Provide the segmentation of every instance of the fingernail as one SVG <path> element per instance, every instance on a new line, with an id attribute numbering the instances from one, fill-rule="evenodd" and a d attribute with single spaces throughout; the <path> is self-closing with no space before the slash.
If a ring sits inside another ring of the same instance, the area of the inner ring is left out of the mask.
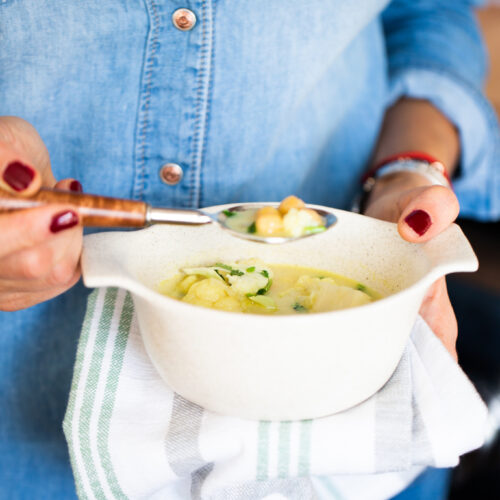
<path id="1" fill-rule="evenodd" d="M 51 222 L 50 229 L 52 233 L 56 233 L 69 228 L 76 226 L 78 223 L 78 217 L 76 213 L 72 211 L 65 211 L 58 214 L 54 215 Z"/>
<path id="2" fill-rule="evenodd" d="M 426 233 L 432 223 L 431 219 L 428 213 L 422 210 L 415 210 L 408 215 L 405 219 L 405 222 L 420 236 Z"/>
<path id="3" fill-rule="evenodd" d="M 81 183 L 77 180 L 73 180 L 70 184 L 69 189 L 74 192 L 81 193 L 83 192 L 83 188 Z"/>
<path id="4" fill-rule="evenodd" d="M 3 180 L 14 190 L 19 192 L 25 190 L 31 183 L 35 175 L 35 172 L 32 168 L 17 161 L 13 161 L 6 168 L 3 173 Z"/>

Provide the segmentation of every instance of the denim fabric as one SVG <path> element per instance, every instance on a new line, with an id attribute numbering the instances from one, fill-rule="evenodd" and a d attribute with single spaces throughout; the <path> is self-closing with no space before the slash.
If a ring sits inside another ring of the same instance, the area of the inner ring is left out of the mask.
<path id="1" fill-rule="evenodd" d="M 49 149 L 56 178 L 77 177 L 88 192 L 140 199 L 156 204 L 188 207 L 247 200 L 277 200 L 293 192 L 311 202 L 347 208 L 358 187 L 358 179 L 370 159 L 386 104 L 404 93 L 430 99 L 447 113 L 460 130 L 463 150 L 458 191 L 469 214 L 484 218 L 499 217 L 499 174 L 493 174 L 493 118 L 478 90 L 484 69 L 479 38 L 466 1 L 396 1 L 387 8 L 388 0 L 308 0 L 232 2 L 225 0 L 80 0 L 0 0 L 0 115 L 20 115 L 36 127 Z M 63 296 L 25 311 L 0 314 L 0 498 L 70 498 L 74 495 L 61 424 L 69 386 L 76 340 L 83 315 L 85 290 L 80 286 Z M 195 12 L 198 22 L 192 31 L 178 31 L 170 21 L 173 10 L 186 6 Z M 164 186 L 159 177 L 160 166 L 167 162 L 177 162 L 184 170 L 184 179 L 176 186 Z M 445 55 L 449 48 L 460 57 Z"/>
<path id="2" fill-rule="evenodd" d="M 468 15 L 464 5 L 479 4 L 483 1 L 431 0 L 419 0 L 412 2 L 404 0 L 395 0 L 383 15 L 389 59 L 389 66 L 391 103 L 403 95 L 430 100 L 437 107 L 458 127 L 461 143 L 461 158 L 458 177 L 454 181 L 454 188 L 460 201 L 461 215 L 483 220 L 498 218 L 500 214 L 500 140 L 496 115 L 480 91 L 482 81 L 487 71 L 486 53 L 481 43 L 475 19 Z"/>
<path id="3" fill-rule="evenodd" d="M 448 497 L 449 485 L 451 477 L 451 469 L 446 469 L 428 468 L 420 475 L 402 492 L 391 499 L 392 500 L 446 500 Z"/>

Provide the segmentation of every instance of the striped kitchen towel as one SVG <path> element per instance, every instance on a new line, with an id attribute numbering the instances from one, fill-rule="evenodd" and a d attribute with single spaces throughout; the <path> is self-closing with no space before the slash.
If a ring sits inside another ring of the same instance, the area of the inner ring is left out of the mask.
<path id="1" fill-rule="evenodd" d="M 77 354 L 72 386 L 64 424 L 78 495 L 82 499 L 208 499 L 212 500 L 297 499 L 386 499 L 403 489 L 425 466 L 446 467 L 456 465 L 460 455 L 481 445 L 488 412 L 471 384 L 421 318 L 417 320 L 405 352 L 395 373 L 378 393 L 352 409 L 327 417 L 312 420 L 272 422 L 247 420 L 213 414 L 175 394 L 161 379 L 151 364 L 143 346 L 130 295 L 121 289 L 96 289 L 90 296 Z"/>

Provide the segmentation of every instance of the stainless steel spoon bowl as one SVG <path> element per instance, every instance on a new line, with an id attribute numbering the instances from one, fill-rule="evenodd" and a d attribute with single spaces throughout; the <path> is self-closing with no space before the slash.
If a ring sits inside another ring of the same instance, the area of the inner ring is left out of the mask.
<path id="1" fill-rule="evenodd" d="M 320 234 L 319 232 L 313 232 L 294 237 L 278 236 L 263 236 L 246 230 L 238 231 L 228 225 L 231 216 L 228 214 L 248 211 L 250 210 L 254 211 L 265 206 L 272 206 L 277 208 L 280 203 L 245 203 L 230 205 L 218 212 L 212 214 L 202 210 L 192 209 L 178 209 L 149 207 L 147 214 L 147 220 L 149 224 L 162 223 L 189 224 L 197 225 L 209 223 L 216 223 L 224 230 L 236 237 L 260 243 L 273 244 L 281 244 Z M 323 218 L 325 230 L 329 229 L 337 222 L 337 218 L 333 214 L 322 209 L 318 209 L 313 206 L 306 205 L 307 208 L 313 209 Z"/>
<path id="2" fill-rule="evenodd" d="M 211 223 L 216 223 L 223 229 L 230 232 L 233 236 L 262 243 L 275 244 L 288 242 L 314 235 L 313 233 L 295 237 L 271 236 L 261 236 L 251 232 L 235 230 L 228 226 L 229 214 L 258 209 L 264 206 L 272 206 L 277 207 L 279 203 L 250 203 L 227 205 L 224 210 L 215 213 L 211 213 L 195 209 L 187 209 L 154 207 L 142 201 L 107 197 L 83 193 L 76 193 L 54 189 L 41 188 L 39 192 L 32 196 L 26 197 L 0 190 L 0 214 L 55 204 L 71 208 L 78 213 L 80 224 L 86 227 L 128 227 L 139 228 L 154 224 L 178 224 L 197 225 Z M 313 206 L 307 206 L 317 211 L 323 217 L 325 224 L 325 230 L 333 226 L 337 220 L 333 214 Z"/>

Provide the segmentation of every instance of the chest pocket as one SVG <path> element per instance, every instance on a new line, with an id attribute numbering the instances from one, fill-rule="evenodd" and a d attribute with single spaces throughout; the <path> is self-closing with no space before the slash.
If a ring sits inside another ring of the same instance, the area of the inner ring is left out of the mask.
<path id="1" fill-rule="evenodd" d="M 133 32 L 139 28 L 147 28 L 147 17 L 146 8 L 142 0 L 86 0 L 82 2 L 69 2 L 65 0 L 0 0 L 0 33 L 9 35 L 2 40 L 24 41 L 24 46 L 38 44 L 37 49 L 43 52 L 45 47 L 49 48 L 56 44 L 62 45 L 66 41 L 81 42 L 93 40 L 112 35 L 120 37 L 124 32 Z"/>
<path id="2" fill-rule="evenodd" d="M 136 107 L 143 66 L 144 47 L 150 25 L 144 0 L 0 0 L 0 115 L 14 115 L 22 117 L 34 125 L 49 149 L 56 178 L 71 176 L 80 179 L 87 190 L 118 195 L 129 188 L 124 179 L 132 177 L 131 149 L 133 145 Z M 121 172 L 115 165 L 123 165 Z"/>

